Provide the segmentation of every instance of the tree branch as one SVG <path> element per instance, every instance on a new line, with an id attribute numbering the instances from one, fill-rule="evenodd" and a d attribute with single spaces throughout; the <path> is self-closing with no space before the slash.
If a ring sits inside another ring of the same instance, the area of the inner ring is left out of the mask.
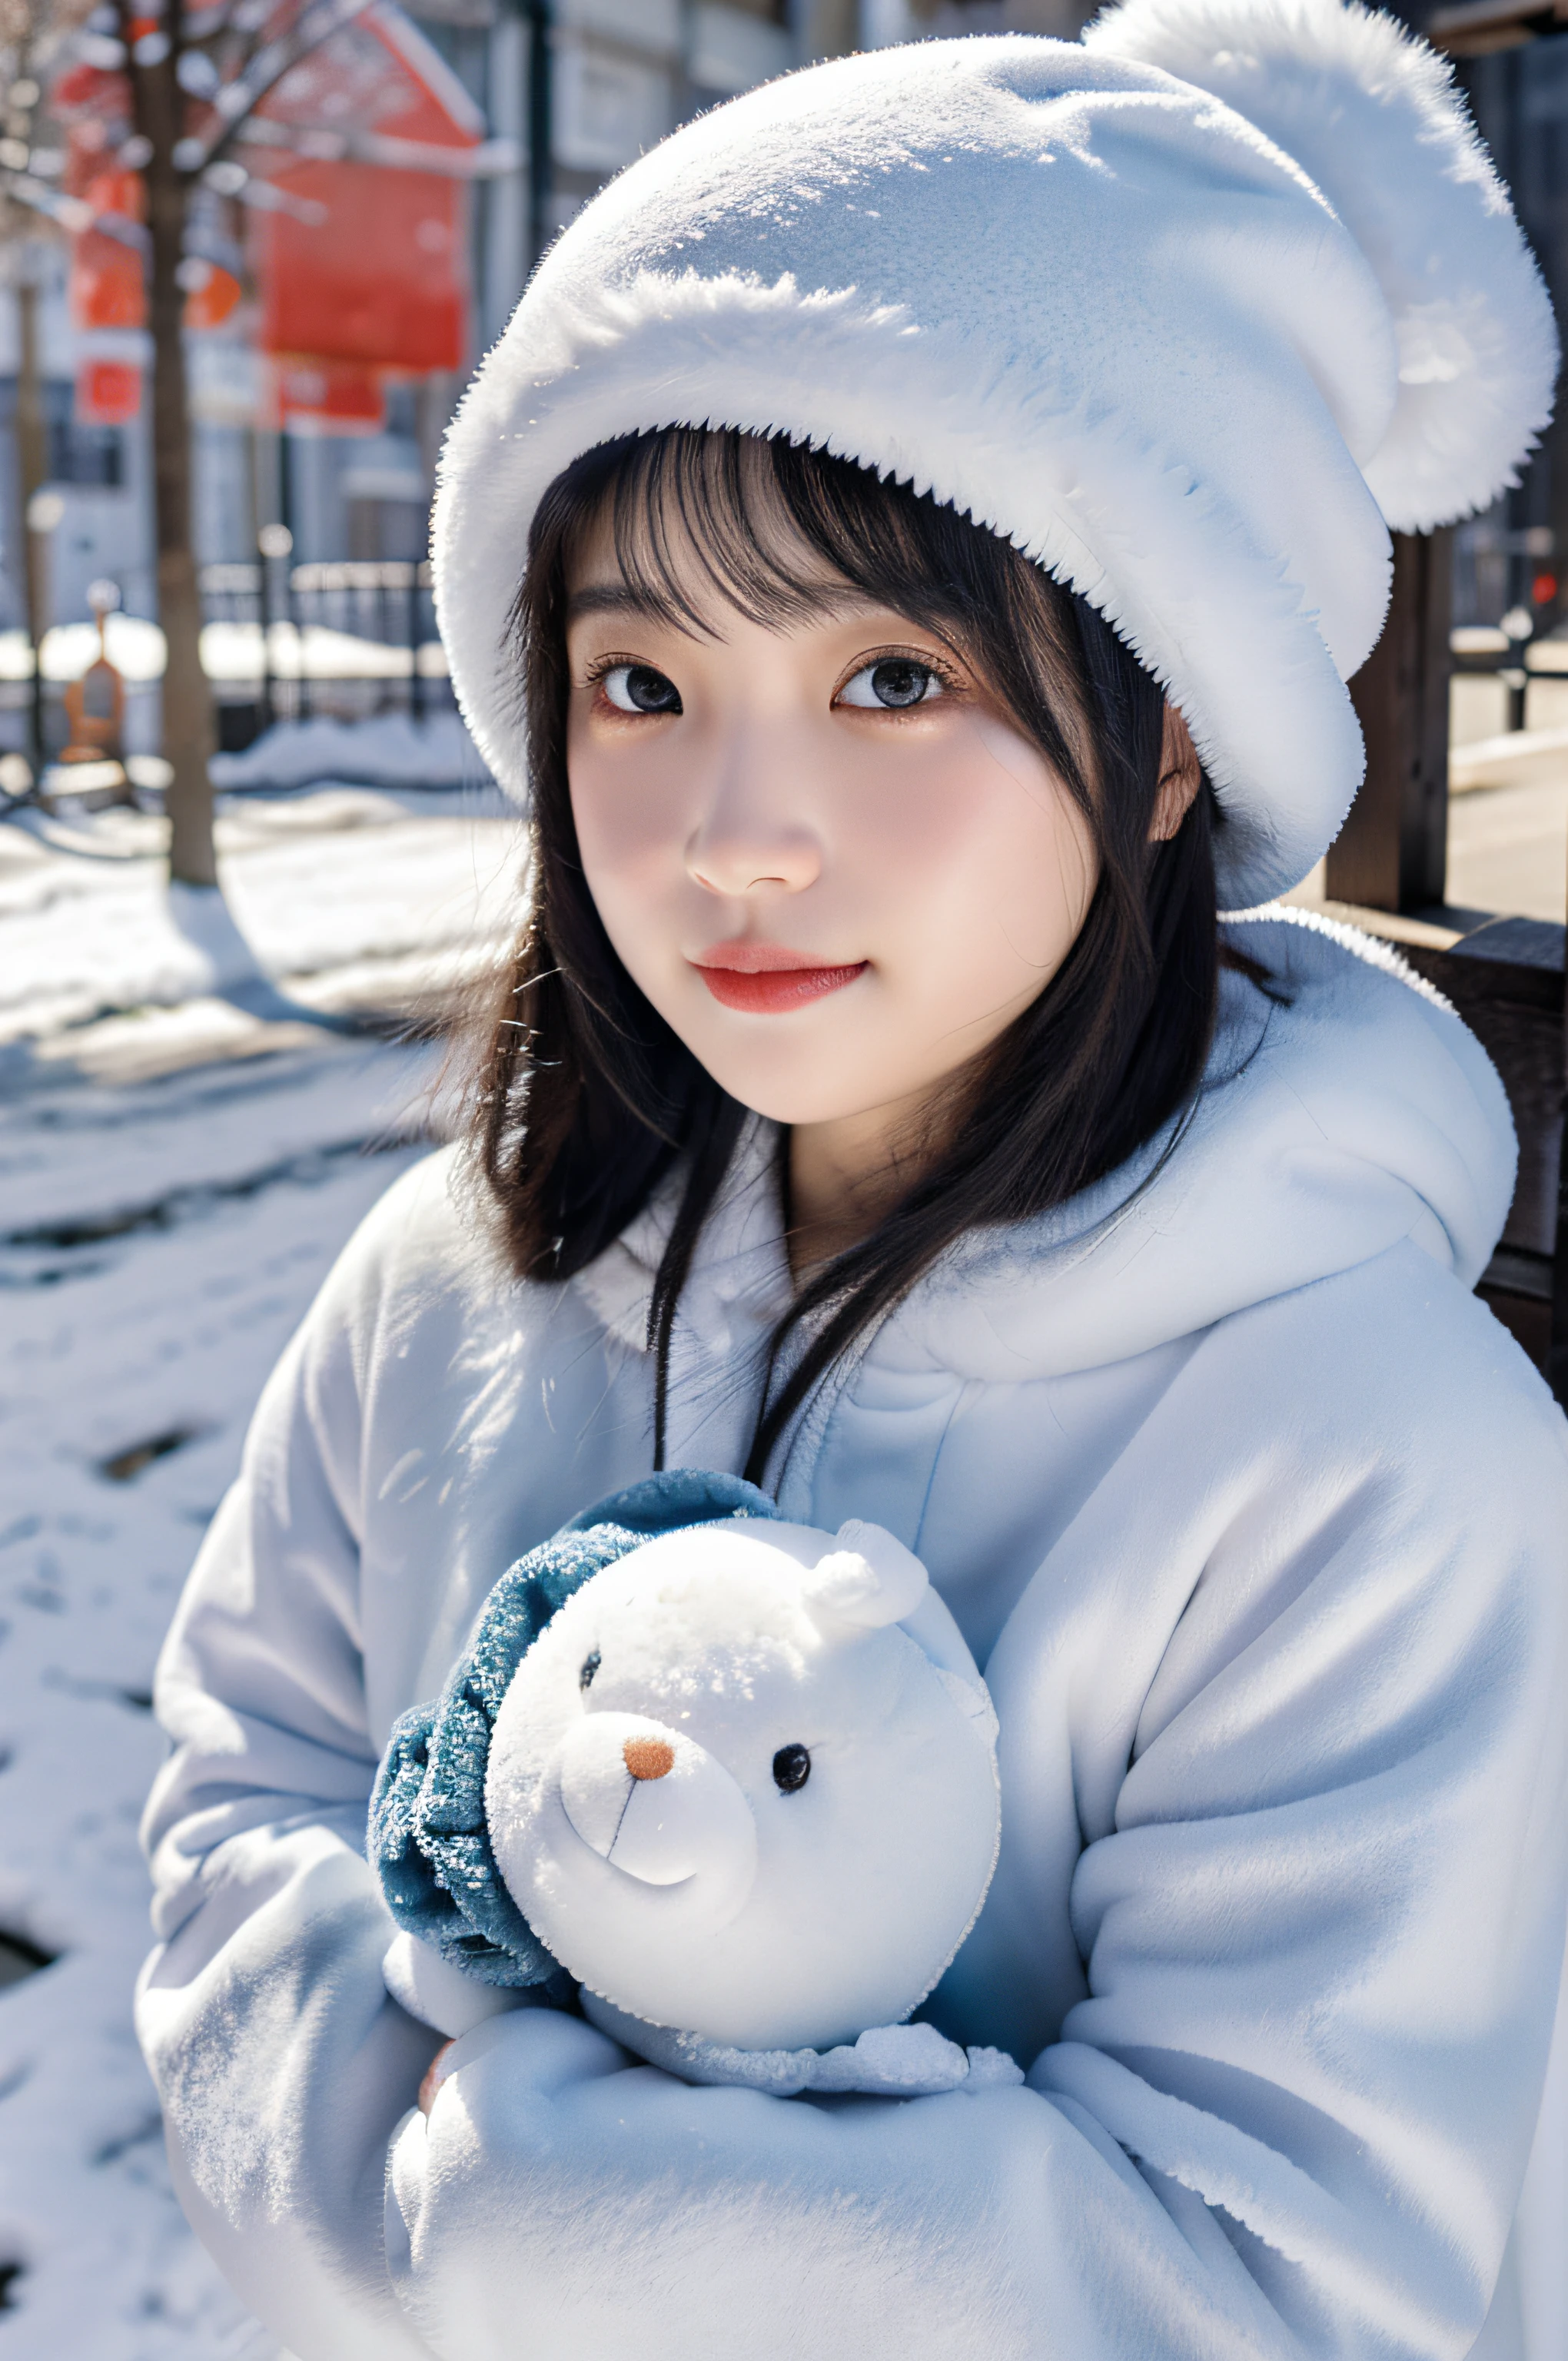
<path id="1" fill-rule="evenodd" d="M 215 137 L 202 143 L 201 154 L 181 165 L 186 177 L 195 178 L 223 158 L 247 121 L 295 65 L 366 11 L 373 0 L 317 0 L 301 17 L 293 34 L 264 45 L 243 73 L 223 85 L 212 103 L 224 126 Z"/>

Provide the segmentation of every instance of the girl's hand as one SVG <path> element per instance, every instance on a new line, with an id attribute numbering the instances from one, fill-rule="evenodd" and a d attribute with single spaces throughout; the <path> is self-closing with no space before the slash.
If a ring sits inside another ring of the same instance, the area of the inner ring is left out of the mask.
<path id="1" fill-rule="evenodd" d="M 998 2361 L 1049 2355 L 1100 2361 L 1198 2352 L 1203 2338 L 1169 2328 L 1169 2315 L 1206 2320 L 1218 2310 L 1196 2258 L 1129 2166 L 1101 2154 L 1057 2108 L 1026 2088 L 903 2101 L 852 2097 L 818 2104 L 725 2087 L 692 2087 L 630 2057 L 580 2017 L 540 2007 L 501 2015 L 460 2038 L 454 2065 L 463 2101 L 402 2125 L 387 2175 L 385 2262 L 409 2326 L 441 2361 L 509 2361 L 519 2354 L 641 2355 L 648 2361 L 866 2361 L 866 2356 L 931 2361 L 980 2353 Z M 1283 2353 L 1283 2342 L 1226 2334 L 1219 2322 L 1206 2349 L 1228 2361 Z M 1102 2235 L 1121 2307 L 1075 2287 Z M 1103 2315 L 1135 2323 L 1119 2344 L 1093 2324 Z M 1160 2312 L 1141 2283 L 1164 2273 Z"/>
<path id="2" fill-rule="evenodd" d="M 417 2103 L 422 2114 L 428 2116 L 433 2105 L 436 2094 L 451 2070 L 451 2054 L 456 2044 L 450 2038 L 437 2050 L 420 2085 Z"/>

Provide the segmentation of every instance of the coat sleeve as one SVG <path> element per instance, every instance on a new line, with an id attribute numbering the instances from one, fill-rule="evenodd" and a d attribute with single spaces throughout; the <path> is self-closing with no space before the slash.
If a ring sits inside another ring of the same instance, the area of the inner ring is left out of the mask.
<path id="1" fill-rule="evenodd" d="M 1319 2354 L 1337 2361 L 1460 2361 L 1482 2327 L 1507 2240 L 1541 2090 L 1564 1930 L 1563 1554 L 1568 1480 L 1561 1417 L 1515 1349 L 1460 1290 L 1420 1326 L 1399 1274 L 1354 1280 L 1366 1324 L 1347 1355 L 1335 1294 L 1265 1314 L 1203 1348 L 1048 1556 L 994 1657 L 1020 1961 L 1063 1903 L 1048 1861 L 1030 1903 L 1031 1788 L 1068 1755 L 1085 1838 L 1069 1882 L 1084 1993 L 1019 2088 L 916 2100 L 809 2102 L 680 2086 L 571 2020 L 514 2015 L 466 2037 L 429 2118 L 411 2117 L 396 2138 L 389 2191 L 388 2261 L 411 2319 L 443 2357 L 639 2354 L 640 2361 L 1198 2361 Z M 1094 1631 L 1064 1635 L 1061 1596 L 1082 1597 Z M 1411 1344 L 1423 1338 L 1440 1378 L 1411 1378 Z"/>
<path id="2" fill-rule="evenodd" d="M 172 2172 L 187 2214 L 238 2293 L 303 2361 L 413 2361 L 425 2351 L 389 2288 L 382 2246 L 383 2191 L 388 2138 L 413 2099 L 436 2038 L 387 1998 L 379 1965 L 392 1929 L 363 1857 L 366 1805 L 377 1761 L 367 1726 L 358 1623 L 357 1470 L 365 1317 L 353 1299 L 366 1258 L 361 1231 L 269 1383 L 248 1436 L 240 1477 L 214 1521 L 174 1620 L 157 1674 L 157 1710 L 175 1746 L 150 1798 L 143 1833 L 154 1863 L 156 1949 L 137 1987 L 137 2030 L 163 2103 Z"/>

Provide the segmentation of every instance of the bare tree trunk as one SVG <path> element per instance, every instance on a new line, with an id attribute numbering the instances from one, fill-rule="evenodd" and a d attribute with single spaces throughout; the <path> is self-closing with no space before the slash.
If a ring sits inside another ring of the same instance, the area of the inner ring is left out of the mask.
<path id="1" fill-rule="evenodd" d="M 181 33 L 180 8 L 172 5 L 162 20 L 170 49 L 157 64 L 133 67 L 137 126 L 153 148 L 145 170 L 150 245 L 148 317 L 153 345 L 153 441 L 159 620 L 169 650 L 162 693 L 164 753 L 174 773 L 166 801 L 171 822 L 170 874 L 173 881 L 197 886 L 217 885 L 209 760 L 214 750 L 213 705 L 200 659 L 201 609 L 192 534 L 192 467 L 183 339 L 183 296 L 176 277 L 182 256 L 187 189 L 170 157 L 182 127 L 182 97 L 174 71 Z"/>
<path id="2" fill-rule="evenodd" d="M 200 660 L 201 609 L 195 555 L 191 535 L 192 460 L 181 335 L 182 296 L 172 278 L 178 260 L 183 192 L 175 186 L 179 212 L 171 237 L 154 237 L 152 322 L 155 343 L 153 415 L 159 619 L 169 650 L 162 690 L 163 749 L 174 773 L 166 797 L 170 821 L 170 875 L 178 881 L 203 886 L 218 883 L 214 846 L 213 796 L 207 764 L 215 746 L 212 698 Z M 172 258 L 164 256 L 165 301 L 159 302 L 159 245 L 172 242 Z"/>
<path id="3" fill-rule="evenodd" d="M 18 313 L 18 370 L 16 406 L 16 433 L 19 478 L 18 533 L 22 546 L 27 626 L 34 659 L 31 730 L 35 775 L 40 774 L 45 755 L 40 647 L 47 619 L 46 535 L 33 528 L 31 514 L 33 498 L 45 483 L 48 470 L 48 442 L 42 399 L 38 331 L 38 287 L 30 275 L 23 277 L 16 288 Z"/>

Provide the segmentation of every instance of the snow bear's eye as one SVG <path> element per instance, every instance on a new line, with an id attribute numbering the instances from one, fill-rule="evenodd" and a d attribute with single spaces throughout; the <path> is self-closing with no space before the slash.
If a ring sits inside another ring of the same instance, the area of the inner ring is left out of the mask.
<path id="1" fill-rule="evenodd" d="M 584 1661 L 579 1673 L 579 1687 L 585 1691 L 590 1687 L 601 1664 L 600 1652 L 595 1648 Z"/>
<path id="2" fill-rule="evenodd" d="M 811 1761 L 808 1750 L 803 1744 L 792 1743 L 778 1750 L 773 1756 L 772 1767 L 773 1779 L 780 1791 L 786 1794 L 795 1792 L 804 1786 L 810 1775 Z"/>

